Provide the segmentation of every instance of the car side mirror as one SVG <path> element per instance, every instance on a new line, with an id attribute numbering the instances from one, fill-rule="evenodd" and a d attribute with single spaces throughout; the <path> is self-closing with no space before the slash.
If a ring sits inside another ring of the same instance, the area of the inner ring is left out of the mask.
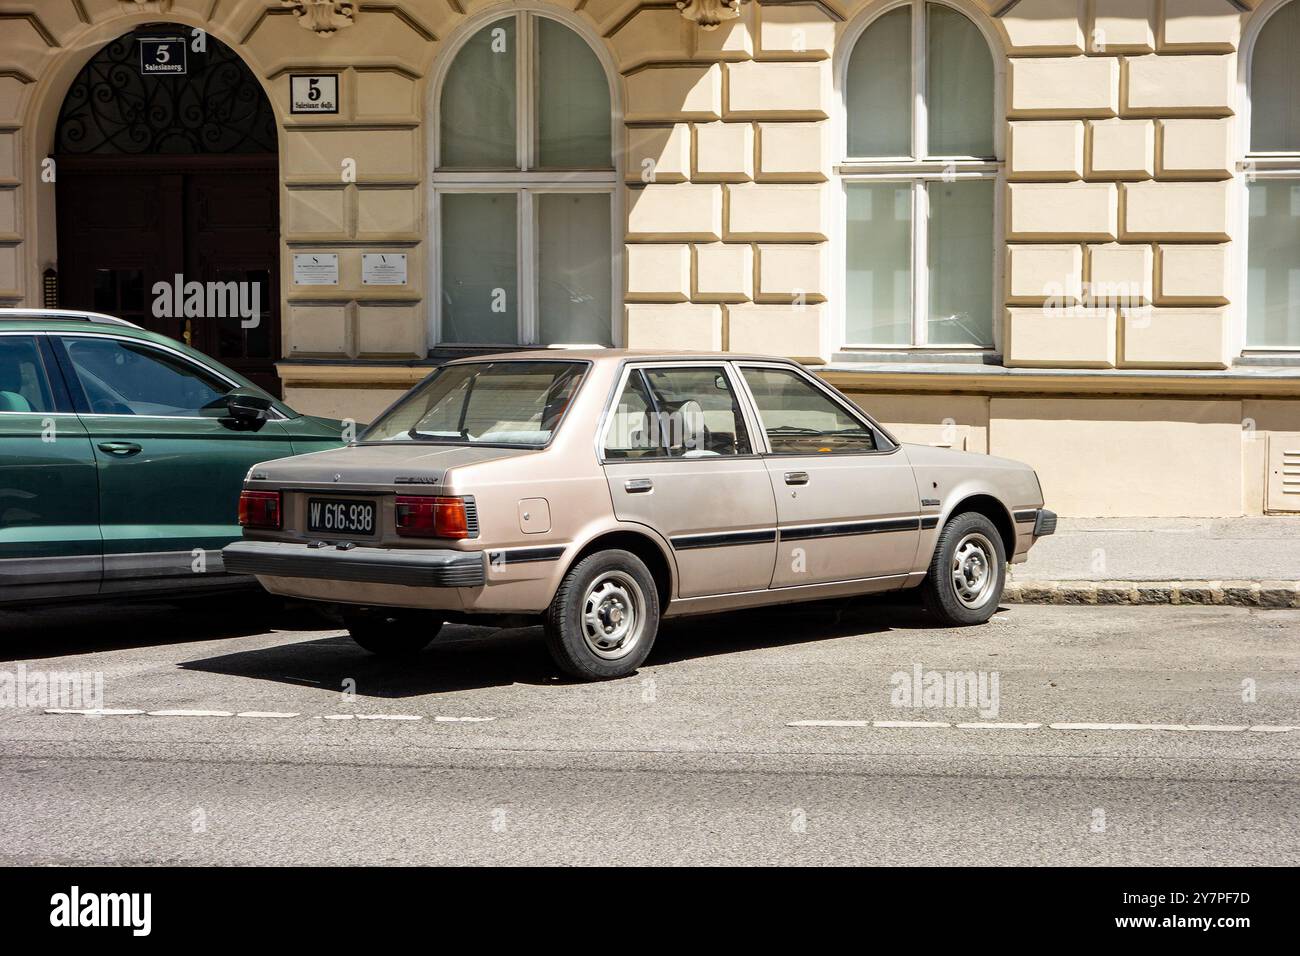
<path id="1" fill-rule="evenodd" d="M 272 400 L 259 392 L 244 387 L 233 391 L 222 397 L 215 405 L 222 413 L 219 418 L 222 424 L 234 431 L 259 431 L 271 417 Z"/>

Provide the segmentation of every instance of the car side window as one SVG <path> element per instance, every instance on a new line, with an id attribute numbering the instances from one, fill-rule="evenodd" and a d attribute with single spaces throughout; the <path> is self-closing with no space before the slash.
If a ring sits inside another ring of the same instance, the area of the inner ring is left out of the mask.
<path id="1" fill-rule="evenodd" d="M 54 402 L 39 343 L 34 336 L 0 336 L 0 412 L 31 413 L 42 413 L 54 411 Z"/>
<path id="2" fill-rule="evenodd" d="M 857 453 L 877 450 L 873 430 L 860 422 L 822 392 L 793 370 L 758 367 L 743 367 L 743 374 L 753 396 L 772 452 L 776 454 L 834 454 Z"/>
<path id="3" fill-rule="evenodd" d="M 165 417 L 193 417 L 216 402 L 233 389 L 227 383 L 188 362 L 143 344 L 108 338 L 69 338 L 64 339 L 66 350 L 86 395 L 92 413 Z"/>
<path id="4" fill-rule="evenodd" d="M 611 459 L 631 459 L 660 457 L 697 458 L 751 454 L 751 446 L 738 402 L 723 368 L 682 366 L 633 370 L 611 416 L 604 443 L 605 457 Z"/>

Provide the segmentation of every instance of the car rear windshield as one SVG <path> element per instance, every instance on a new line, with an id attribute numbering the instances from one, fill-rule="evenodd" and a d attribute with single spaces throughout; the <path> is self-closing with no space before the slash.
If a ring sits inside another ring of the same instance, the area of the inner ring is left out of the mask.
<path id="1" fill-rule="evenodd" d="M 576 392 L 586 367 L 585 363 L 544 361 L 467 363 L 444 366 L 375 422 L 361 439 L 366 442 L 403 441 L 461 444 L 543 446 L 549 442 Z"/>

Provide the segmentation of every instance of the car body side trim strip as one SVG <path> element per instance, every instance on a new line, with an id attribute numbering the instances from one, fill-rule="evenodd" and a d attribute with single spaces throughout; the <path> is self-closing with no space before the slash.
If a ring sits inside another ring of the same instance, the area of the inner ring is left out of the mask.
<path id="1" fill-rule="evenodd" d="M 566 549 L 562 545 L 553 547 L 530 547 L 510 549 L 496 549 L 487 551 L 489 564 L 493 566 L 537 562 L 545 562 L 558 560 L 564 553 Z"/>
<path id="2" fill-rule="evenodd" d="M 97 584 L 103 573 L 104 559 L 101 553 L 63 556 L 28 556 L 0 558 L 0 589 L 10 586 L 19 586 L 86 581 L 91 581 Z"/>
<path id="3" fill-rule="evenodd" d="M 920 516 L 864 520 L 789 527 L 781 527 L 780 536 L 782 541 L 790 541 L 832 537 L 920 530 L 922 523 Z"/>
<path id="4" fill-rule="evenodd" d="M 670 543 L 675 550 L 690 550 L 694 549 L 772 543 L 776 542 L 777 532 L 776 528 L 731 532 L 724 532 L 683 535 L 671 538 Z"/>

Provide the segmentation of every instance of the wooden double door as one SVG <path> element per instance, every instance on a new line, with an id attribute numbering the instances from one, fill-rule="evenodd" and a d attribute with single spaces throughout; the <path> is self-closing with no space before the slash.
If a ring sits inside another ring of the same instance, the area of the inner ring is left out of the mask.
<path id="1" fill-rule="evenodd" d="M 280 397 L 282 390 L 274 365 L 280 354 L 279 227 L 278 168 L 274 154 L 206 156 L 68 156 L 57 159 L 57 183 L 60 307 L 106 312 L 191 345 Z M 205 305 L 202 316 L 185 315 L 185 283 L 202 283 Z M 231 304 L 225 283 L 236 283 L 246 315 L 209 307 L 222 299 Z M 171 302 L 160 302 L 159 283 L 166 285 Z M 209 297 L 209 283 L 223 284 Z"/>

